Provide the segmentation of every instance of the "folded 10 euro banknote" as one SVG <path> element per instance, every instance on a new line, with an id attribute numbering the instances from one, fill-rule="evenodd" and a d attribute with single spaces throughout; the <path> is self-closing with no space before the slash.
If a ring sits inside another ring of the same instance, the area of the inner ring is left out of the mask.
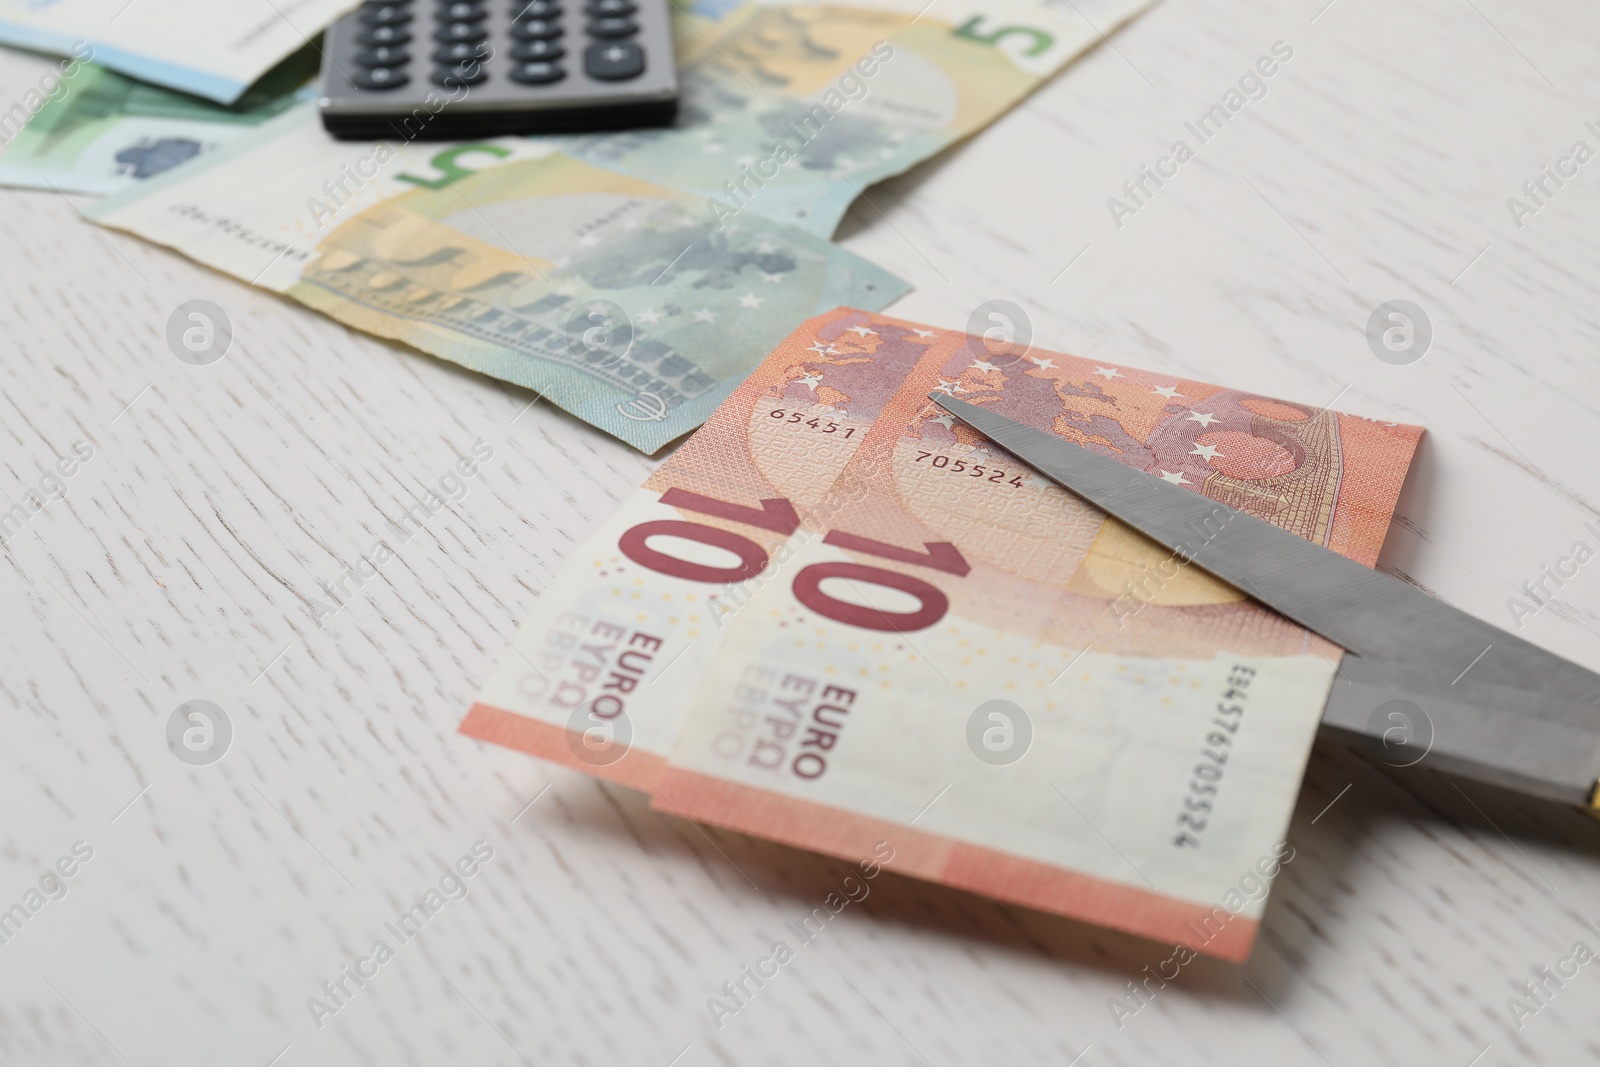
<path id="1" fill-rule="evenodd" d="M 987 340 L 844 307 L 812 319 L 782 343 L 621 509 L 576 550 L 527 618 L 460 729 L 649 792 L 659 810 L 852 860 L 893 850 L 888 869 L 1238 960 L 1249 954 L 1265 902 L 1236 888 L 1277 855 L 1341 650 L 1265 609 L 1023 466 L 928 400 L 934 390 L 961 396 L 1262 518 L 1370 566 L 1375 562 L 1420 431 L 1227 388 Z"/>

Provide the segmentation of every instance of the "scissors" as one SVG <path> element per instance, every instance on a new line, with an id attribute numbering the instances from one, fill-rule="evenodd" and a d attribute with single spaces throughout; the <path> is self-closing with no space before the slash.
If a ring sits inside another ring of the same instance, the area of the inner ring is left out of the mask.
<path id="1" fill-rule="evenodd" d="M 1345 648 L 1323 714 L 1323 724 L 1359 742 L 1411 760 L 1404 767 L 1428 758 L 1431 765 L 1447 772 L 1600 813 L 1600 676 L 1385 575 L 1256 517 L 989 410 L 936 392 L 929 399 L 1051 480 L 1276 612 Z"/>

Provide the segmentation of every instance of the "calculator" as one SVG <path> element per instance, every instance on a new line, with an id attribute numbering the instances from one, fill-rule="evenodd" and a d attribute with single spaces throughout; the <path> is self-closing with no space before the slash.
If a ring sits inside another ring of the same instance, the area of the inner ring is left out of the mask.
<path id="1" fill-rule="evenodd" d="M 463 139 L 505 134 L 583 131 L 670 124 L 676 115 L 679 90 L 673 50 L 669 0 L 368 0 L 329 27 L 325 38 L 319 107 L 324 128 L 341 139 Z"/>

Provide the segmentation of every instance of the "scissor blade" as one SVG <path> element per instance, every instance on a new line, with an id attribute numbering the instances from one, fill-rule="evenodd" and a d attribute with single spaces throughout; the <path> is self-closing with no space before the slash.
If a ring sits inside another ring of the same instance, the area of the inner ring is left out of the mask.
<path id="1" fill-rule="evenodd" d="M 1430 722 L 1435 761 L 1474 777 L 1583 805 L 1591 799 L 1600 765 L 1600 676 L 1461 612 L 1402 582 L 1368 568 L 1251 515 L 974 404 L 933 393 L 931 399 L 1042 474 L 1260 602 L 1348 650 L 1323 719 L 1329 726 L 1391 743 L 1397 735 L 1389 701 L 1412 701 Z"/>

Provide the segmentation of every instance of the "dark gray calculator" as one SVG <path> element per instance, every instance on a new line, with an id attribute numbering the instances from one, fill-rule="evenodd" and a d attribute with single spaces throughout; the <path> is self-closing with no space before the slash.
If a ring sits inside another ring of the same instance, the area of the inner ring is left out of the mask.
<path id="1" fill-rule="evenodd" d="M 320 110 L 324 127 L 336 137 L 347 139 L 464 139 L 504 134 L 583 131 L 669 124 L 676 114 L 679 90 L 673 52 L 669 0 L 369 0 L 328 28 L 323 51 Z"/>

